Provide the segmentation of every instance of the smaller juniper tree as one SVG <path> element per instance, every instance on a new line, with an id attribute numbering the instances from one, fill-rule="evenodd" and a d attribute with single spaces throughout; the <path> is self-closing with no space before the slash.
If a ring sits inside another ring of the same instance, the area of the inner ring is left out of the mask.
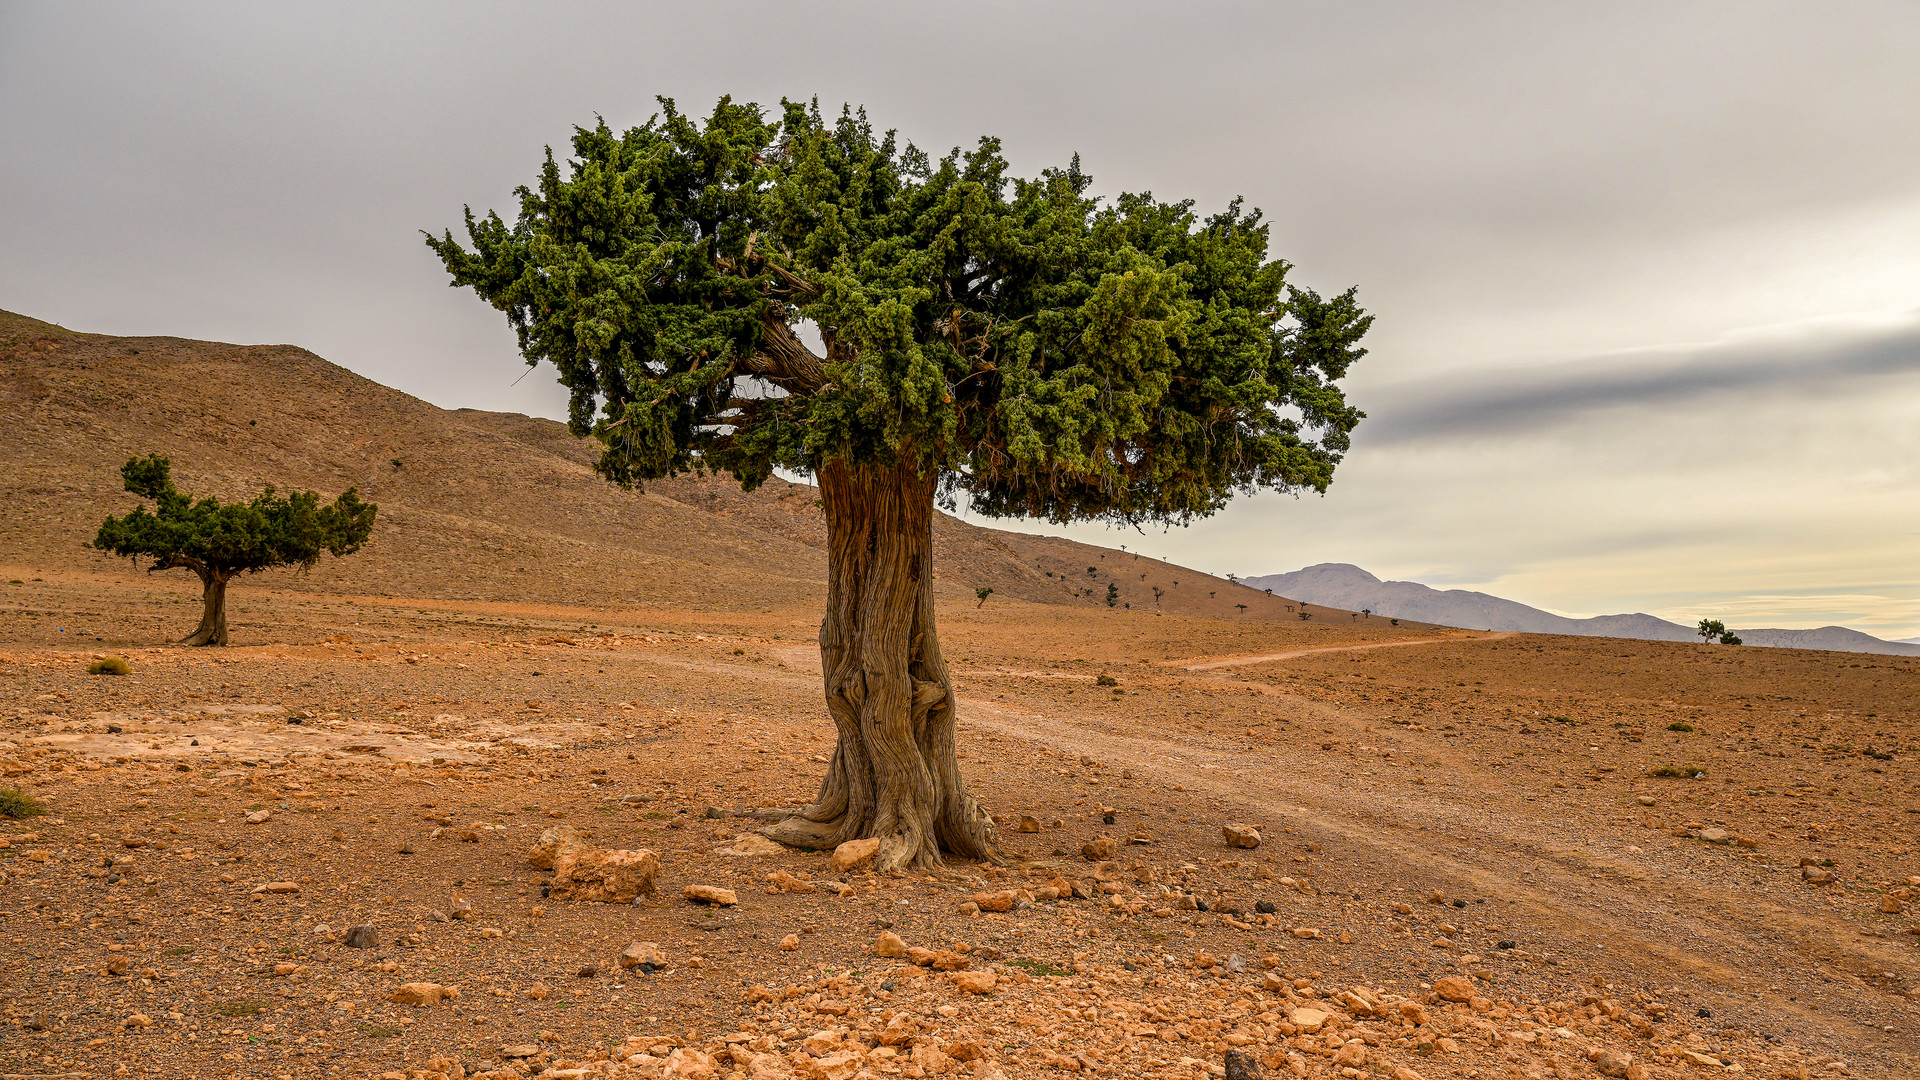
<path id="1" fill-rule="evenodd" d="M 118 556 L 153 559 L 149 572 L 178 568 L 192 569 L 202 580 L 204 607 L 199 627 L 180 644 L 225 646 L 228 642 L 225 597 L 226 585 L 236 574 L 287 566 L 310 568 L 324 551 L 341 557 L 357 551 L 370 535 L 377 507 L 361 500 L 352 488 L 324 507 L 317 492 L 297 492 L 283 498 L 270 486 L 248 503 L 224 504 L 212 497 L 196 500 L 174 488 L 168 458 L 152 455 L 128 460 L 121 470 L 126 490 L 156 503 L 154 512 L 139 506 L 123 517 L 106 519 L 91 546 Z"/>

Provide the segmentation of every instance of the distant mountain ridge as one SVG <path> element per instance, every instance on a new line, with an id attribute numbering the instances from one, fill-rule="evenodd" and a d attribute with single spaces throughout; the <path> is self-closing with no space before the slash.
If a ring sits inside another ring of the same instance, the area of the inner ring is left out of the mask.
<path id="1" fill-rule="evenodd" d="M 1244 584 L 1308 603 L 1460 628 L 1673 641 L 1698 641 L 1694 629 L 1641 613 L 1571 619 L 1486 593 L 1464 590 L 1437 590 L 1416 582 L 1384 581 L 1352 564 L 1322 563 L 1289 573 L 1241 579 Z M 1735 630 L 1746 645 L 1899 655 L 1920 656 L 1920 643 L 1887 641 L 1839 625 L 1804 630 L 1760 628 Z"/>

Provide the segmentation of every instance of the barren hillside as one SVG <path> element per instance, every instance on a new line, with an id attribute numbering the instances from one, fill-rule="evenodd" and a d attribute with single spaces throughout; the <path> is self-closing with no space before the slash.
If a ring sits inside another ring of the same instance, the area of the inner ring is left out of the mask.
<path id="1" fill-rule="evenodd" d="M 550 420 L 469 410 L 444 410 L 363 378 L 293 345 L 239 346 L 171 338 L 124 338 L 73 332 L 19 315 L 0 313 L 0 454 L 11 466 L 0 480 L 0 563 L 108 571 L 114 561 L 85 548 L 105 515 L 125 512 L 136 501 L 119 488 L 118 466 L 131 455 L 168 454 L 183 490 L 229 498 L 248 497 L 264 484 L 337 492 L 352 485 L 381 508 L 373 542 L 345 564 L 326 559 L 309 575 L 271 574 L 261 582 L 277 588 L 447 599 L 694 607 L 749 607 L 824 595 L 823 521 L 810 486 L 775 480 L 750 495 L 726 478 L 685 477 L 623 492 L 592 473 L 595 448 Z M 1110 584 L 1120 608 L 1259 617 L 1287 612 L 1285 601 L 1193 571 L 1075 542 L 988 530 L 941 514 L 936 525 L 937 573 L 950 590 L 969 597 L 979 585 L 994 589 L 994 599 L 1105 607 Z M 234 602 L 243 618 L 246 602 L 244 583 Z"/>

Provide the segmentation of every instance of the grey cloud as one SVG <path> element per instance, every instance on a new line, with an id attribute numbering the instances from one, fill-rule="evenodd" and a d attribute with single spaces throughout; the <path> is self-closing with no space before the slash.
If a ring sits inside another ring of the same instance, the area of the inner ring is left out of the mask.
<path id="1" fill-rule="evenodd" d="M 1815 340 L 1726 343 L 1584 359 L 1534 368 L 1474 371 L 1402 383 L 1359 396 L 1370 415 L 1355 441 L 1376 446 L 1437 439 L 1522 434 L 1560 426 L 1581 415 L 1619 408 L 1715 411 L 1706 399 L 1787 392 L 1818 395 L 1858 392 L 1860 383 L 1920 374 L 1920 318 L 1876 333 L 1827 334 Z"/>

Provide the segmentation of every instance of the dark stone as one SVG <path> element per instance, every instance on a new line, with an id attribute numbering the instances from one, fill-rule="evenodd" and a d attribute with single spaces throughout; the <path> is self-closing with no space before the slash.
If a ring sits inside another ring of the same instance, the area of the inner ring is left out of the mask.
<path id="1" fill-rule="evenodd" d="M 116 884 L 122 879 L 122 875 L 115 873 L 110 873 L 106 879 L 106 883 L 110 885 Z"/>
<path id="2" fill-rule="evenodd" d="M 343 945 L 350 948 L 361 949 L 374 948 L 379 945 L 378 935 L 374 927 L 369 924 L 362 924 L 351 927 L 347 930 L 343 938 Z"/>
<path id="3" fill-rule="evenodd" d="M 887 992 L 893 992 L 896 988 L 896 983 L 891 979 L 886 979 L 880 985 L 880 990 Z"/>
<path id="4" fill-rule="evenodd" d="M 1204 900 L 1196 900 L 1197 910 L 1202 911 L 1210 911 L 1210 906 L 1208 902 Z"/>
<path id="5" fill-rule="evenodd" d="M 1512 940 L 1502 940 L 1497 943 L 1497 949 L 1507 950 L 1517 947 L 1517 943 Z"/>
<path id="6" fill-rule="evenodd" d="M 1704 1007 L 1697 1009 L 1696 1016 L 1699 1018 L 1711 1018 L 1713 1013 L 1708 1009 Z"/>
<path id="7" fill-rule="evenodd" d="M 287 720 L 287 723 L 291 725 L 303 726 L 304 720 L 298 717 L 292 717 Z"/>
<path id="8" fill-rule="evenodd" d="M 1130 972 L 1139 970 L 1138 966 L 1133 962 L 1129 960 L 1123 960 L 1121 963 L 1122 968 Z"/>
<path id="9" fill-rule="evenodd" d="M 110 724 L 107 728 L 107 733 L 116 734 L 122 733 L 123 729 L 119 726 Z"/>
<path id="10" fill-rule="evenodd" d="M 1116 817 L 1112 814 L 1106 814 L 1102 816 L 1104 824 L 1108 825 L 1112 825 L 1116 824 Z M 111 729 L 116 731 L 119 729 Z"/>
<path id="11" fill-rule="evenodd" d="M 598 973 L 597 967 L 589 964 L 578 969 L 575 973 L 576 977 L 589 979 L 597 977 Z"/>
<path id="12" fill-rule="evenodd" d="M 722 819 L 727 816 L 726 812 L 714 806 L 707 806 L 704 811 L 705 818 L 712 820 Z"/>
<path id="13" fill-rule="evenodd" d="M 1264 914 L 1271 914 L 1277 912 L 1277 907 L 1273 902 L 1266 900 L 1261 900 L 1256 902 L 1255 907 L 1256 912 Z"/>
<path id="14" fill-rule="evenodd" d="M 1456 899 L 1452 901 L 1452 905 L 1456 908 L 1464 908 L 1467 906 L 1467 902 L 1462 899 Z"/>
<path id="15" fill-rule="evenodd" d="M 190 744 L 192 746 L 198 746 L 199 744 L 197 739 L 193 739 Z"/>
<path id="16" fill-rule="evenodd" d="M 1250 1055 L 1238 1050 L 1227 1050 L 1225 1057 L 1225 1080 L 1260 1080 L 1262 1073 L 1256 1060 Z"/>

